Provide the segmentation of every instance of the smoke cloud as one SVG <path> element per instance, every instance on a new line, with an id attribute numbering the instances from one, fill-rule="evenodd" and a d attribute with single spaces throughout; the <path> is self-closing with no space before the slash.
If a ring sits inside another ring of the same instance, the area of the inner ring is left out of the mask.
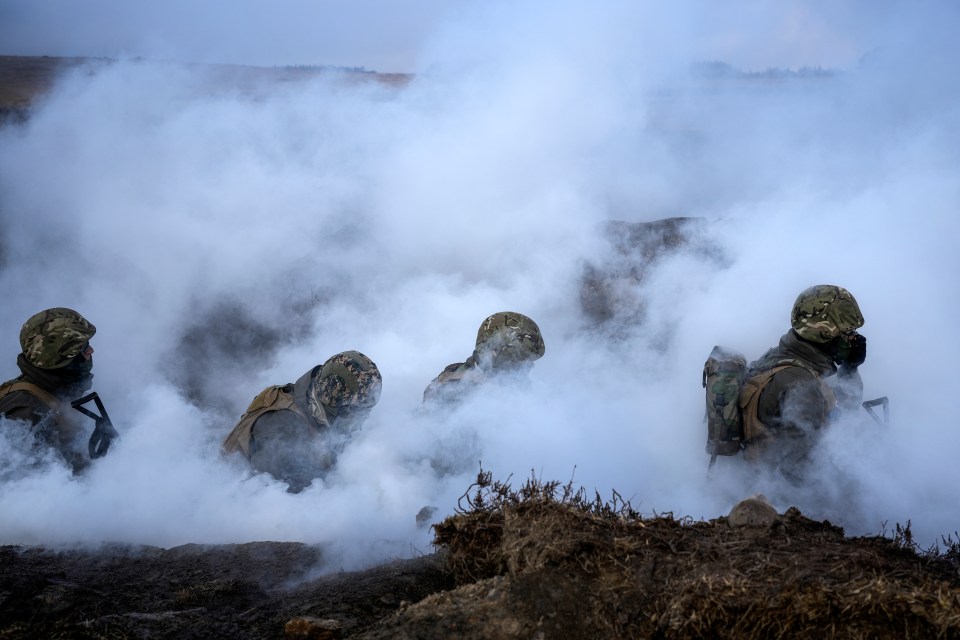
<path id="1" fill-rule="evenodd" d="M 711 518 L 726 514 L 737 500 L 762 490 L 781 512 L 791 505 L 867 536 L 911 519 L 915 539 L 927 545 L 958 529 L 954 488 L 960 481 L 952 370 L 960 351 L 950 329 L 960 310 L 957 290 L 960 187 L 960 81 L 948 66 L 959 52 L 946 28 L 958 11 L 946 3 L 835 8 L 814 1 L 756 5 L 727 15 L 709 3 L 683 3 L 668 13 L 652 6 L 610 2 L 602 13 L 571 3 L 489 3 L 449 15 L 418 41 L 415 80 L 401 88 L 335 75 L 244 91 L 225 85 L 210 68 L 131 59 L 76 71 L 62 78 L 24 124 L 0 128 L 0 345 L 3 379 L 14 377 L 20 325 L 36 311 L 53 306 L 74 307 L 96 325 L 95 384 L 122 436 L 85 476 L 75 477 L 7 424 L 0 432 L 0 542 L 8 544 L 128 542 L 159 545 L 285 540 L 329 544 L 330 570 L 429 551 L 430 531 L 416 528 L 414 515 L 427 504 L 449 515 L 482 466 L 499 478 L 569 479 L 606 497 L 615 489 L 641 511 Z M 814 479 L 804 489 L 746 475 L 737 460 L 723 460 L 708 480 L 700 370 L 714 343 L 757 357 L 786 331 L 795 295 L 818 282 L 839 284 L 854 293 L 866 318 L 865 398 L 890 396 L 893 424 L 883 430 L 865 414 L 845 416 L 827 432 Z M 219 445 L 256 392 L 292 380 L 333 354 L 350 348 L 369 355 L 383 372 L 383 397 L 332 473 L 300 494 L 219 454 Z M 482 318 L 511 308 L 537 320 L 547 344 L 526 385 L 494 385 L 447 413 L 424 412 L 422 390 L 446 365 L 469 356 Z M 606 222 L 637 223 L 680 216 L 680 237 L 644 254 Z M 588 285 L 592 276 L 604 286 L 601 311 Z"/>

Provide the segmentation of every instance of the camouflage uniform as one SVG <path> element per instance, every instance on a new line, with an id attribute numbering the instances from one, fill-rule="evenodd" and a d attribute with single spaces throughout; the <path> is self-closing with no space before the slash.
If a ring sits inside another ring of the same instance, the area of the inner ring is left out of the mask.
<path id="1" fill-rule="evenodd" d="M 515 312 L 498 312 L 485 319 L 478 330 L 475 349 L 466 361 L 449 365 L 427 386 L 422 399 L 425 403 L 446 404 L 460 399 L 467 390 L 475 388 L 491 377 L 506 372 L 524 371 L 545 354 L 545 346 L 539 328 L 533 320 L 526 316 Z"/>
<path id="2" fill-rule="evenodd" d="M 791 317 L 792 329 L 782 336 L 779 343 L 750 365 L 740 397 L 740 406 L 744 416 L 745 458 L 777 467 L 791 483 L 800 484 L 819 432 L 842 409 L 850 410 L 858 405 L 862 395 L 862 382 L 856 366 L 843 362 L 845 356 L 837 353 L 838 347 L 864 323 L 855 299 L 845 289 L 831 285 L 819 285 L 803 291 L 795 302 Z M 838 373 L 833 386 L 827 381 Z"/>
<path id="3" fill-rule="evenodd" d="M 97 328 L 74 310 L 66 308 L 52 308 L 40 312 L 28 319 L 21 328 L 20 339 L 22 350 L 16 361 L 22 375 L 0 384 L 0 414 L 10 420 L 23 420 L 31 425 L 35 441 L 40 446 L 49 446 L 57 451 L 76 473 L 86 467 L 90 461 L 82 442 L 92 426 L 69 406 L 70 401 L 80 397 L 92 386 L 92 359 L 83 355 Z"/>
<path id="4" fill-rule="evenodd" d="M 315 479 L 324 475 L 332 468 L 351 433 L 360 427 L 379 398 L 382 382 L 377 366 L 361 352 L 349 351 L 338 354 L 307 372 L 292 384 L 269 387 L 256 396 L 244 414 L 223 443 L 224 453 L 239 452 L 247 458 L 255 470 L 268 473 L 288 484 L 288 491 L 295 493 L 301 491 Z"/>

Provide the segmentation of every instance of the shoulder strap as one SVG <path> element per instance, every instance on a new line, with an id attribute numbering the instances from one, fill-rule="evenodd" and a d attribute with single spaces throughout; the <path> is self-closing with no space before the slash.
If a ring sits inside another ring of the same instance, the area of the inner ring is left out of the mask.
<path id="1" fill-rule="evenodd" d="M 229 454 L 240 450 L 248 459 L 250 455 L 250 444 L 253 426 L 262 415 L 274 411 L 289 410 L 294 412 L 306 419 L 310 419 L 300 407 L 296 404 L 293 392 L 294 385 L 288 384 L 268 387 L 255 397 L 230 433 L 224 441 L 222 447 L 224 453 Z"/>

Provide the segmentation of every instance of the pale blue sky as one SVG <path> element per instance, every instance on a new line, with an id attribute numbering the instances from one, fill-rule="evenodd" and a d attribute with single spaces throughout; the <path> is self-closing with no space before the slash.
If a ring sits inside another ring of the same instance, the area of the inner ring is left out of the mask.
<path id="1" fill-rule="evenodd" d="M 364 67 L 380 71 L 419 71 L 452 48 L 479 42 L 495 51 L 497 40 L 512 29 L 536 30 L 538 25 L 573 26 L 587 43 L 602 47 L 607 40 L 590 28 L 596 23 L 583 15 L 594 12 L 598 23 L 613 16 L 642 37 L 643 32 L 672 35 L 668 46 L 680 46 L 696 59 L 721 59 L 745 68 L 820 66 L 849 66 L 867 51 L 903 34 L 911 20 L 922 14 L 947 13 L 941 18 L 925 22 L 949 26 L 957 15 L 949 3 L 934 0 L 913 2 L 865 1 L 834 3 L 821 0 L 749 0 L 734 3 L 687 0 L 669 3 L 603 1 L 589 5 L 565 0 L 544 3 L 465 0 L 353 0 L 349 2 L 326 0 L 169 0 L 163 3 L 119 0 L 0 0 L 0 54 L 122 57 L 127 56 L 264 65 L 321 64 Z M 439 51 L 432 45 L 437 39 L 445 45 Z"/>
<path id="2" fill-rule="evenodd" d="M 324 64 L 365 67 L 385 71 L 401 71 L 413 68 L 419 46 L 446 13 L 465 3 L 458 0 L 418 0 L 400 3 L 389 0 L 354 0 L 350 2 L 297 0 L 268 1 L 264 0 L 213 1 L 172 0 L 160 3 L 119 0 L 0 0 L 0 52 L 7 54 L 117 57 L 131 55 L 200 61 L 268 65 L 299 64 Z"/>

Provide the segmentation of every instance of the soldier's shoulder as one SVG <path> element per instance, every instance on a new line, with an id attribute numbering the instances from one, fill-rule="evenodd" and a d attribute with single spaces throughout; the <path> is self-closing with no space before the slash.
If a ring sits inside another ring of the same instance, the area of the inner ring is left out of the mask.
<path id="1" fill-rule="evenodd" d="M 789 390 L 793 393 L 801 389 L 807 390 L 811 393 L 819 393 L 820 376 L 809 368 L 794 364 L 787 364 L 774 373 L 766 390 L 777 396 Z"/>
<path id="2" fill-rule="evenodd" d="M 798 365 L 787 365 L 775 374 L 776 379 L 786 382 L 790 382 L 794 381 L 801 382 L 816 380 L 821 377 L 811 369 Z"/>
<path id="3" fill-rule="evenodd" d="M 438 379 L 445 376 L 449 377 L 453 374 L 461 373 L 465 373 L 471 369 L 465 362 L 459 362 L 457 363 L 453 363 L 447 366 L 443 369 L 438 377 Z"/>
<path id="4" fill-rule="evenodd" d="M 18 377 L 7 381 L 0 385 L 0 413 L 6 414 L 10 417 L 24 418 L 31 413 L 44 413 L 53 409 L 57 403 L 51 392 Z"/>
<path id="5" fill-rule="evenodd" d="M 467 378 L 477 368 L 469 362 L 452 363 L 444 368 L 439 375 L 430 382 L 424 392 L 424 402 L 446 402 L 452 400 L 451 391 L 460 389 L 460 382 Z"/>

